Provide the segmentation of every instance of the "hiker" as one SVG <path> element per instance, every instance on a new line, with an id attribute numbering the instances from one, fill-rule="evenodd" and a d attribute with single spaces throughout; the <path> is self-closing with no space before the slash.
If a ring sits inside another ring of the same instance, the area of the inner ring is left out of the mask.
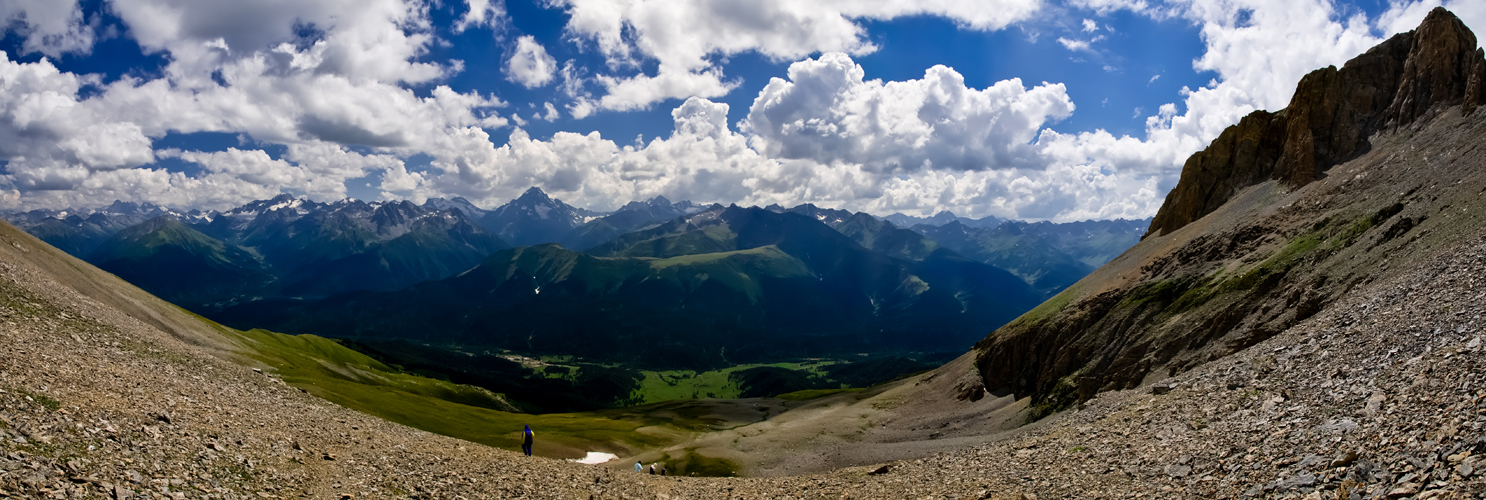
<path id="1" fill-rule="evenodd" d="M 667 470 L 664 466 L 661 468 L 660 475 L 665 476 L 667 475 Z"/>
<path id="2" fill-rule="evenodd" d="M 526 456 L 531 456 L 534 437 L 534 433 L 527 424 L 524 430 L 524 439 L 522 448 Z"/>
<path id="3" fill-rule="evenodd" d="M 651 475 L 655 475 L 656 473 L 654 465 L 652 464 L 649 468 L 649 474 Z"/>
<path id="4" fill-rule="evenodd" d="M 638 473 L 642 472 L 643 470 L 643 466 L 641 462 L 637 461 L 634 467 L 634 471 Z"/>

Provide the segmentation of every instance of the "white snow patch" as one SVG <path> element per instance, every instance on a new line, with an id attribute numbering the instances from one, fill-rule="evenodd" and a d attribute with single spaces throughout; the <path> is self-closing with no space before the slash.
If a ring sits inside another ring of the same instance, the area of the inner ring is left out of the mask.
<path id="1" fill-rule="evenodd" d="M 265 209 L 265 212 L 277 210 L 283 208 L 298 208 L 302 204 L 302 200 L 296 199 L 292 200 L 278 203 L 272 206 Z"/>
<path id="2" fill-rule="evenodd" d="M 568 459 L 570 461 L 582 464 L 589 464 L 591 465 L 602 464 L 612 460 L 616 459 L 618 455 L 600 452 L 587 452 L 587 455 L 581 459 Z"/>

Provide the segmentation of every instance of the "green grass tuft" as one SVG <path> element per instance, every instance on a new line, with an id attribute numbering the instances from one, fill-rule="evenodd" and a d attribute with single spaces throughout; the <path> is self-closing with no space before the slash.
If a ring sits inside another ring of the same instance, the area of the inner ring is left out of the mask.
<path id="1" fill-rule="evenodd" d="M 61 403 L 55 399 L 45 395 L 24 390 L 17 390 L 16 392 L 50 411 L 57 411 L 62 407 Z"/>

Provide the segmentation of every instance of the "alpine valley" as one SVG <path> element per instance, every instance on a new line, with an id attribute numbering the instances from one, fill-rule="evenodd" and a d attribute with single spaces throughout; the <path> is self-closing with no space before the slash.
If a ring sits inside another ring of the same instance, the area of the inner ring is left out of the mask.
<path id="1" fill-rule="evenodd" d="M 659 198 L 628 203 L 610 214 L 575 208 L 534 188 L 505 205 L 487 211 L 461 198 L 410 202 L 314 201 L 283 195 L 222 212 L 180 212 L 157 206 L 118 202 L 99 210 L 33 211 L 6 215 L 15 224 L 138 287 L 230 326 L 333 337 L 381 360 L 487 388 L 535 411 L 594 409 L 661 398 L 643 389 L 646 372 L 751 369 L 695 395 L 725 391 L 763 395 L 875 383 L 936 366 L 1137 242 L 1148 221 L 1093 221 L 1065 224 L 960 219 L 946 212 L 906 229 L 872 215 L 801 205 L 793 208 L 702 205 Z M 512 355 L 561 361 L 570 375 L 554 378 L 512 362 Z M 766 365 L 804 361 L 842 366 L 805 371 Z M 468 354 L 480 355 L 476 363 L 450 361 Z"/>

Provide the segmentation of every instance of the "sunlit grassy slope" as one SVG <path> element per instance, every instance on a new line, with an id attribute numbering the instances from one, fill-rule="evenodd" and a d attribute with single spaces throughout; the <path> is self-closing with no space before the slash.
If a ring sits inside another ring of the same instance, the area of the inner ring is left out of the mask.
<path id="1" fill-rule="evenodd" d="M 582 413 L 532 415 L 498 410 L 509 406 L 500 395 L 475 387 L 456 384 L 403 373 L 330 340 L 312 335 L 291 336 L 262 330 L 240 331 L 212 325 L 250 350 L 246 355 L 269 366 L 287 383 L 337 404 L 409 426 L 496 447 L 519 450 L 522 425 L 529 425 L 540 434 L 536 454 L 562 458 L 578 458 L 588 451 L 604 451 L 624 455 L 673 444 L 702 432 L 732 427 L 748 422 L 717 415 L 735 402 L 682 400 L 628 408 Z M 760 414 L 749 421 L 761 420 L 767 414 Z"/>
<path id="2" fill-rule="evenodd" d="M 826 375 L 822 368 L 835 363 L 833 362 L 754 364 L 740 365 L 718 370 L 699 372 L 687 370 L 667 371 L 643 371 L 644 377 L 635 395 L 637 400 L 648 403 L 680 399 L 701 398 L 738 398 L 744 389 L 738 382 L 730 379 L 730 375 L 738 371 L 767 366 L 796 370 L 815 375 Z"/>

